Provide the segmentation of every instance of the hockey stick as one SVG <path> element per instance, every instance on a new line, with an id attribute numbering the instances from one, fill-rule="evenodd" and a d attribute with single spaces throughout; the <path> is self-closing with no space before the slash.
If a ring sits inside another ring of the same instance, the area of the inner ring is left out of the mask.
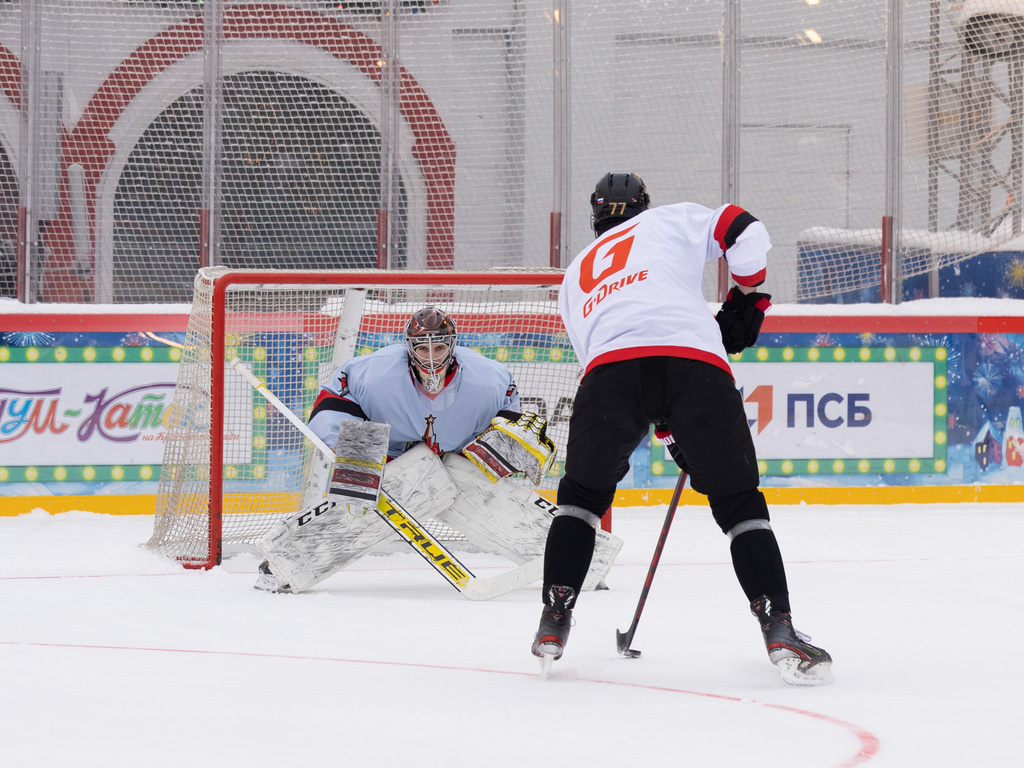
<path id="1" fill-rule="evenodd" d="M 412 514 L 402 508 L 383 491 L 376 510 L 381 518 L 446 580 L 466 598 L 475 601 L 489 600 L 528 585 L 542 577 L 543 557 L 539 557 L 507 572 L 486 578 L 477 577 L 465 566 L 439 541 L 431 536 Z"/>
<path id="2" fill-rule="evenodd" d="M 625 634 L 616 630 L 617 651 L 627 658 L 636 658 L 640 656 L 641 651 L 630 648 L 643 609 L 670 529 L 687 475 L 687 473 L 681 471 L 670 502 L 665 520 L 657 543 L 644 586 L 641 593 L 631 626 Z"/>
<path id="3" fill-rule="evenodd" d="M 382 492 L 375 511 L 387 524 L 447 581 L 468 599 L 476 601 L 488 600 L 529 585 L 543 576 L 543 555 L 507 572 L 486 578 L 475 577 L 451 552 L 429 534 L 417 519 Z M 305 436 L 313 443 L 327 461 L 333 465 L 335 453 L 301 420 L 235 357 L 228 364 L 241 375 Z"/>

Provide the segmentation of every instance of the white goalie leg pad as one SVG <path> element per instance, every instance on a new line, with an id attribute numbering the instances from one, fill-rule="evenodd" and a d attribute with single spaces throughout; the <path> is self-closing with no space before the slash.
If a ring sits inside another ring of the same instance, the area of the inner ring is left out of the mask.
<path id="1" fill-rule="evenodd" d="M 379 499 L 381 490 L 381 481 L 387 456 L 390 424 L 348 419 L 341 419 L 334 452 L 336 457 L 327 493 L 338 502 L 343 502 L 359 507 L 374 507 Z"/>
<path id="2" fill-rule="evenodd" d="M 461 532 L 473 543 L 485 549 L 498 552 L 519 565 L 542 555 L 555 506 L 531 490 L 504 479 L 492 482 L 469 460 L 456 454 L 447 454 L 443 461 L 444 467 L 458 491 L 458 495 L 449 509 L 438 512 L 437 519 Z"/>
<path id="3" fill-rule="evenodd" d="M 422 522 L 433 518 L 437 513 L 450 507 L 456 498 L 458 492 L 440 458 L 423 443 L 417 445 L 398 458 L 388 463 L 382 485 L 383 492 L 401 505 L 404 510 Z"/>
<path id="4" fill-rule="evenodd" d="M 583 591 L 594 591 L 600 583 L 605 581 L 624 542 L 616 536 L 597 527 L 595 531 L 595 549 L 590 568 L 583 585 Z"/>
<path id="5" fill-rule="evenodd" d="M 280 583 L 289 585 L 285 591 L 296 593 L 304 591 L 390 540 L 393 535 L 390 527 L 371 509 L 340 504 L 328 497 L 317 504 L 273 525 L 266 535 L 256 543 Z"/>
<path id="6" fill-rule="evenodd" d="M 469 460 L 454 454 L 447 454 L 442 462 L 459 493 L 451 507 L 436 514 L 437 519 L 463 533 L 469 541 L 483 548 L 496 551 L 518 565 L 543 556 L 549 527 L 559 509 L 536 492 L 504 479 L 491 483 Z M 597 529 L 594 557 L 583 588 L 592 591 L 607 576 L 623 543 L 619 538 Z"/>
<path id="7" fill-rule="evenodd" d="M 329 498 L 276 524 L 257 544 L 281 583 L 288 583 L 290 592 L 304 591 L 395 538 L 393 530 L 373 509 L 359 508 L 337 503 Z M 388 464 L 382 484 L 383 493 L 392 497 L 421 521 L 432 517 L 435 512 L 450 505 L 457 493 L 438 457 L 425 446 L 418 446 Z"/>

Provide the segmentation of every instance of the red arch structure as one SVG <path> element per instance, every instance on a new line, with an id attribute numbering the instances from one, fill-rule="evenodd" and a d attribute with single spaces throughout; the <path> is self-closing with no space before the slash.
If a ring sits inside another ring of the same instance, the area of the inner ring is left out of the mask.
<path id="1" fill-rule="evenodd" d="M 0 45 L 0 88 L 17 108 L 21 109 L 21 66 L 20 61 L 16 55 L 4 46 Z"/>
<path id="2" fill-rule="evenodd" d="M 77 277 L 73 270 L 74 250 L 71 216 L 66 179 L 66 166 L 77 162 L 85 170 L 86 198 L 95 243 L 96 186 L 116 149 L 108 134 L 131 101 L 163 70 L 203 48 L 203 19 L 198 16 L 167 29 L 138 48 L 108 76 L 89 103 L 74 130 L 63 135 L 61 204 L 59 216 L 43 235 L 53 278 L 43 298 L 48 301 L 82 301 L 91 284 Z M 454 220 L 455 144 L 426 92 L 405 68 L 401 69 L 400 109 L 414 136 L 413 155 L 420 167 L 427 187 L 427 267 L 435 270 L 454 267 Z M 291 40 L 324 50 L 335 58 L 355 66 L 374 83 L 380 84 L 382 50 L 372 39 L 326 15 L 273 4 L 254 4 L 225 9 L 223 28 L 225 40 Z M 0 85 L 17 105 L 20 73 L 8 72 L 9 61 L 0 53 Z"/>

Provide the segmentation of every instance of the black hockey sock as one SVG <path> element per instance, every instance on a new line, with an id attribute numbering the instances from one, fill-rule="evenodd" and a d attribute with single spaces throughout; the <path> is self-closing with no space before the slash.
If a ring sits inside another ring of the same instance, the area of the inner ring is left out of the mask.
<path id="1" fill-rule="evenodd" d="M 740 584 L 750 602 L 764 594 L 770 599 L 774 610 L 790 611 L 788 589 L 784 565 L 779 547 L 773 531 L 764 529 L 755 529 L 736 535 L 731 544 L 731 553 L 735 571 Z"/>
<path id="2" fill-rule="evenodd" d="M 541 600 L 545 600 L 551 585 L 567 586 L 572 588 L 578 597 L 589 569 L 595 547 L 596 533 L 593 527 L 579 518 L 564 515 L 555 517 L 548 532 L 544 558 L 544 583 Z"/>

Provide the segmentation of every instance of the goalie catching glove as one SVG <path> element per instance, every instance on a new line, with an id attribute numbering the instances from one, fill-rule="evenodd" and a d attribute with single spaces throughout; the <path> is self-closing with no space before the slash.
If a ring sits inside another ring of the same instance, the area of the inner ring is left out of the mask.
<path id="1" fill-rule="evenodd" d="M 720 328 L 724 347 L 729 354 L 736 354 L 755 345 L 766 313 L 771 306 L 770 294 L 754 292 L 744 294 L 735 285 L 729 292 L 716 318 Z"/>
<path id="2" fill-rule="evenodd" d="M 517 472 L 524 472 L 535 484 L 539 484 L 554 460 L 556 451 L 554 443 L 546 434 L 547 420 L 529 412 L 514 418 L 498 416 L 492 420 L 492 425 L 467 446 L 462 453 L 493 482 Z"/>

